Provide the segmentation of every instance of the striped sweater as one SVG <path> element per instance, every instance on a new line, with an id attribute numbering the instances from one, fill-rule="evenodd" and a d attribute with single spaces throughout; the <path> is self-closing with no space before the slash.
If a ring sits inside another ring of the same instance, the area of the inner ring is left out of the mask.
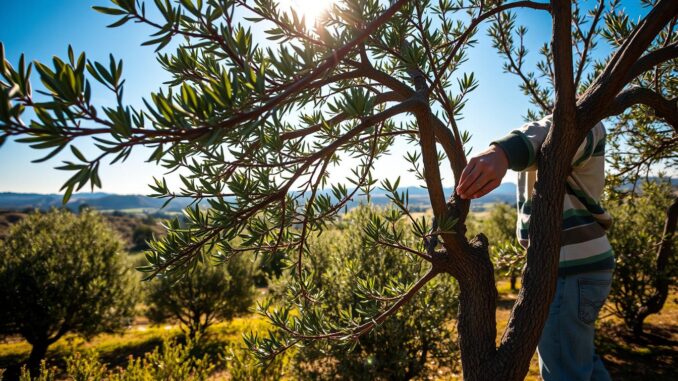
<path id="1" fill-rule="evenodd" d="M 566 182 L 566 192 L 564 201 L 559 268 L 559 275 L 573 274 L 614 268 L 615 263 L 612 249 L 607 237 L 606 232 L 612 221 L 611 217 L 599 204 L 603 192 L 605 176 L 604 171 L 605 127 L 599 122 L 588 134 L 585 140 L 578 149 L 573 160 L 572 171 Z M 504 137 L 492 143 L 498 145 L 506 152 L 511 170 L 518 171 L 518 210 L 517 235 L 521 245 L 527 248 L 533 189 L 538 176 L 536 169 L 536 154 L 545 139 L 552 122 L 550 116 L 539 121 L 528 123 Z"/>

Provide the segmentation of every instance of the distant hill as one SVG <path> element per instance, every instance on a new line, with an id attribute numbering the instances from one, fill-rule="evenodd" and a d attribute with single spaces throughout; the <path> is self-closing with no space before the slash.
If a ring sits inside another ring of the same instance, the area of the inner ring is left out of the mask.
<path id="1" fill-rule="evenodd" d="M 78 210 L 83 204 L 94 209 L 111 211 L 136 209 L 148 213 L 153 213 L 159 211 L 165 201 L 141 195 L 122 195 L 97 192 L 89 193 L 74 194 L 67 205 L 70 210 Z M 56 194 L 18 193 L 4 192 L 0 194 L 0 209 L 17 211 L 33 209 L 45 210 L 55 207 L 61 207 L 62 196 Z M 504 202 L 515 203 L 516 187 L 513 183 L 504 183 L 492 192 L 473 203 Z M 419 187 L 409 187 L 401 189 L 409 191 L 410 204 L 414 206 L 428 207 L 428 194 L 426 189 Z M 169 203 L 162 211 L 172 212 L 182 210 L 190 201 L 177 199 Z M 378 205 L 387 204 L 389 201 L 383 190 L 375 190 L 372 195 L 371 202 Z M 347 206 L 350 208 L 360 203 L 366 202 L 366 196 L 358 196 Z M 452 192 L 451 188 L 445 190 L 448 195 Z"/>
<path id="2" fill-rule="evenodd" d="M 162 207 L 164 200 L 157 199 L 140 195 L 121 195 L 98 192 L 99 193 L 91 193 L 75 194 L 71 199 L 66 206 L 72 210 L 76 210 L 85 205 L 98 210 L 116 210 L 139 209 L 148 212 L 156 212 Z M 39 209 L 44 210 L 62 206 L 62 196 L 57 194 L 10 193 L 10 192 L 0 193 L 0 209 L 13 210 Z M 188 201 L 182 200 L 174 200 L 163 210 L 168 211 L 178 211 L 184 208 L 188 203 Z"/>
<path id="3" fill-rule="evenodd" d="M 512 183 L 504 183 L 488 194 L 478 199 L 472 201 L 473 204 L 482 204 L 502 202 L 511 204 L 516 202 L 516 185 Z M 398 190 L 402 192 L 407 190 L 409 195 L 409 201 L 411 206 L 417 207 L 430 208 L 427 189 L 420 187 L 406 187 Z M 383 190 L 375 190 L 371 196 L 371 203 L 379 205 L 384 205 L 390 202 Z M 361 202 L 366 202 L 366 197 L 362 196 L 354 200 L 349 207 Z M 452 189 L 448 188 L 444 190 L 447 197 L 452 194 Z"/>

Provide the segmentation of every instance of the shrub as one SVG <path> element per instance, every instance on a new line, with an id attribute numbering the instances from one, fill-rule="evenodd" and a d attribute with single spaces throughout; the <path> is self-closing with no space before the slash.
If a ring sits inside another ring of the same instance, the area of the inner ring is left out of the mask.
<path id="1" fill-rule="evenodd" d="M 194 268 L 177 281 L 173 278 L 163 277 L 155 279 L 149 283 L 149 289 L 147 294 L 148 316 L 153 322 L 161 322 L 171 319 L 180 322 L 191 338 L 201 334 L 213 323 L 218 319 L 230 319 L 239 314 L 246 313 L 253 302 L 256 292 L 253 281 L 254 271 L 254 264 L 246 258 L 234 257 L 224 264 L 200 263 Z"/>
<path id="2" fill-rule="evenodd" d="M 671 204 L 673 198 L 671 186 L 668 182 L 653 183 L 647 182 L 642 185 L 640 194 L 632 198 L 628 197 L 608 202 L 608 208 L 614 219 L 614 223 L 608 235 L 616 256 L 617 265 L 615 272 L 612 289 L 609 298 L 613 305 L 613 312 L 624 321 L 625 325 L 637 335 L 642 333 L 643 322 L 646 316 L 641 312 L 654 292 L 654 287 L 659 276 L 675 282 L 678 271 L 675 255 L 669 257 L 669 262 L 665 267 L 665 271 L 658 271 L 656 263 L 657 247 L 662 238 L 667 206 Z M 673 248 L 676 242 L 675 236 Z"/>
<path id="3" fill-rule="evenodd" d="M 241 348 L 235 345 L 229 345 L 226 349 L 225 356 L 222 357 L 232 381 L 278 381 L 284 379 L 286 375 L 286 370 L 289 365 L 289 354 L 285 354 L 277 357 L 264 366 L 261 365 L 251 352 L 244 348 Z"/>
<path id="4" fill-rule="evenodd" d="M 193 354 L 195 347 L 191 340 L 184 345 L 172 340 L 165 340 L 161 347 L 157 347 L 151 352 L 147 353 L 141 358 L 131 358 L 125 368 L 108 369 L 108 365 L 101 363 L 95 351 L 77 352 L 66 359 L 66 374 L 68 378 L 77 381 L 97 381 L 101 380 L 114 381 L 153 381 L 157 380 L 170 381 L 206 381 L 213 368 L 206 356 L 197 359 Z M 42 381 L 54 381 L 62 378 L 57 378 L 57 371 L 53 368 L 47 368 L 43 362 L 39 373 L 35 379 Z M 21 377 L 21 381 L 31 381 L 28 371 L 24 367 Z"/>
<path id="5" fill-rule="evenodd" d="M 0 306 L 0 334 L 21 334 L 32 346 L 27 366 L 36 371 L 49 346 L 66 333 L 73 332 L 88 337 L 100 332 L 117 330 L 127 324 L 131 318 L 135 302 L 132 272 L 125 268 L 125 259 L 120 250 L 122 243 L 97 213 L 90 211 L 75 215 L 67 211 L 53 211 L 45 214 L 33 213 L 13 227 L 4 243 L 0 248 Z"/>
<path id="6" fill-rule="evenodd" d="M 295 370 L 302 379 L 332 379 L 363 380 L 384 379 L 399 380 L 428 375 L 436 368 L 456 366 L 456 344 L 449 329 L 449 322 L 456 316 L 457 298 L 456 283 L 450 278 L 438 277 L 421 291 L 421 295 L 373 332 L 353 342 L 352 348 L 327 342 L 316 343 L 300 348 L 295 356 Z M 403 291 L 400 285 L 417 280 L 427 268 L 422 262 L 414 261 L 406 252 L 372 245 L 365 231 L 373 215 L 385 215 L 385 211 L 374 208 L 360 207 L 348 213 L 343 219 L 337 230 L 328 230 L 311 244 L 310 250 L 320 255 L 311 255 L 316 273 L 312 280 L 313 286 L 332 291 L 324 294 L 323 302 L 329 307 L 327 312 L 328 320 L 340 320 L 342 311 L 362 310 L 375 310 L 384 306 L 386 297 L 392 298 Z M 355 293 L 366 293 L 369 288 L 383 290 L 385 294 L 365 297 L 371 302 L 359 302 L 355 297 Z M 402 240 L 412 240 L 413 236 L 403 236 Z"/>

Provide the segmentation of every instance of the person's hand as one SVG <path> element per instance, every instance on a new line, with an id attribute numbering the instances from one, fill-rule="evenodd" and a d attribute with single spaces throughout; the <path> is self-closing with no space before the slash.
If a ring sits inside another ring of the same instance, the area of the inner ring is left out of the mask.
<path id="1" fill-rule="evenodd" d="M 507 156 L 503 149 L 497 145 L 492 145 L 484 151 L 472 158 L 470 160 L 461 175 L 459 183 L 456 189 L 457 194 L 464 199 L 475 199 L 483 196 L 499 186 L 508 169 L 509 164 Z"/>

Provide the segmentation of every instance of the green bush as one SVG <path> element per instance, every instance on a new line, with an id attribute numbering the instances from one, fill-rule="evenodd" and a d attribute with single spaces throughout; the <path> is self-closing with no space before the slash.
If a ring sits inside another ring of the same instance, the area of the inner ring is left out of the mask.
<path id="1" fill-rule="evenodd" d="M 153 280 L 148 284 L 147 301 L 148 308 L 147 315 L 153 322 L 162 322 L 170 319 L 180 322 L 190 337 L 203 334 L 208 327 L 218 319 L 231 319 L 236 315 L 246 313 L 253 303 L 256 292 L 253 281 L 255 265 L 248 258 L 240 257 L 234 257 L 224 264 L 200 263 L 194 268 L 177 281 L 173 278 L 161 277 Z"/>
<path id="2" fill-rule="evenodd" d="M 262 366 L 250 351 L 245 348 L 241 348 L 236 345 L 230 345 L 226 348 L 226 352 L 222 359 L 232 381 L 278 381 L 284 379 L 287 374 L 287 370 L 289 366 L 289 352 L 277 357 L 270 362 Z"/>
<path id="3" fill-rule="evenodd" d="M 148 225 L 138 225 L 134 230 L 132 235 L 132 239 L 134 246 L 134 250 L 140 251 L 149 249 L 148 242 L 154 239 L 153 235 L 154 233 L 152 228 Z"/>
<path id="4" fill-rule="evenodd" d="M 33 213 L 13 227 L 0 249 L 0 334 L 20 334 L 33 346 L 28 362 L 29 369 L 36 371 L 49 346 L 68 332 L 78 333 L 88 338 L 100 332 L 118 330 L 130 322 L 135 304 L 134 277 L 131 270 L 126 268 L 120 240 L 97 213 L 88 210 L 76 216 L 68 211 L 53 211 L 45 214 Z"/>
<path id="5" fill-rule="evenodd" d="M 75 381 L 97 381 L 101 380 L 114 381 L 205 381 L 214 368 L 205 356 L 197 358 L 193 354 L 195 347 L 194 342 L 190 341 L 185 345 L 172 340 L 165 340 L 161 347 L 157 347 L 151 352 L 147 353 L 141 358 L 131 358 L 125 368 L 120 367 L 110 370 L 107 365 L 101 363 L 95 351 L 78 352 L 66 359 L 66 375 L 68 379 Z M 53 368 L 47 368 L 43 361 L 40 372 L 33 380 L 46 381 L 52 381 L 63 378 L 57 376 L 59 372 Z M 28 371 L 23 368 L 20 381 L 31 381 Z"/>
<path id="6" fill-rule="evenodd" d="M 678 271 L 675 253 L 670 257 L 664 273 L 657 272 L 656 260 L 657 248 L 662 238 L 667 207 L 673 200 L 673 192 L 668 182 L 653 183 L 648 182 L 643 184 L 639 195 L 612 200 L 606 205 L 615 220 L 608 234 L 616 257 L 616 265 L 612 289 L 609 298 L 613 305 L 613 312 L 623 320 L 628 329 L 637 334 L 641 334 L 644 316 L 640 313 L 653 293 L 658 276 L 662 276 L 675 282 Z M 674 251 L 678 239 L 674 236 Z"/>
<path id="7" fill-rule="evenodd" d="M 435 369 L 444 368 L 455 369 L 457 348 L 450 329 L 457 310 L 457 285 L 450 277 L 437 277 L 424 288 L 416 298 L 371 333 L 360 337 L 351 348 L 331 342 L 321 342 L 299 348 L 294 357 L 296 375 L 303 379 L 330 379 L 363 380 L 384 379 L 397 380 L 430 375 Z M 326 320 L 341 321 L 345 310 L 381 310 L 389 303 L 379 296 L 365 296 L 369 302 L 356 300 L 355 295 L 370 289 L 386 290 L 386 294 L 393 296 L 402 292 L 401 285 L 418 279 L 426 270 L 425 263 L 411 259 L 411 254 L 394 249 L 374 246 L 364 230 L 369 223 L 372 214 L 385 214 L 380 209 L 360 207 L 347 214 L 336 229 L 326 231 L 311 244 L 309 250 L 315 252 L 309 258 L 315 271 L 312 282 L 314 287 L 326 290 L 322 303 L 328 306 Z M 404 233 L 403 240 L 415 239 Z"/>

